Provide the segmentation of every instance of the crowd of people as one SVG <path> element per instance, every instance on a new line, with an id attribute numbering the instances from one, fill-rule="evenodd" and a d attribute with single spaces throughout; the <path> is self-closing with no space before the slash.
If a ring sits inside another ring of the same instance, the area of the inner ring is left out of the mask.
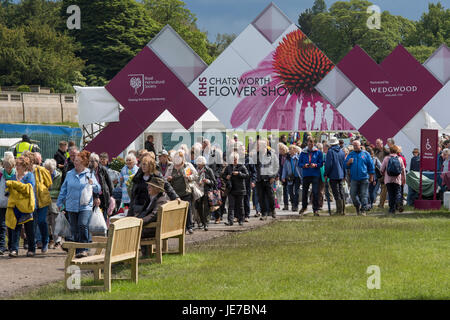
<path id="1" fill-rule="evenodd" d="M 5 152 L 0 173 L 0 256 L 8 251 L 10 257 L 18 257 L 20 237 L 28 257 L 33 257 L 39 248 L 44 255 L 49 250 L 61 246 L 62 241 L 91 242 L 89 223 L 95 207 L 100 209 L 106 222 L 112 215 L 141 217 L 146 224 L 156 221 L 158 208 L 168 201 L 178 199 L 189 202 L 186 232 L 192 235 L 195 226 L 206 231 L 210 223 L 221 224 L 226 213 L 227 219 L 223 224 L 230 226 L 249 222 L 251 207 L 256 211 L 255 217 L 265 221 L 270 216 L 276 218 L 276 209 L 291 210 L 303 216 L 311 203 L 314 216 L 318 216 L 325 202 L 335 201 L 336 215 L 345 215 L 347 203 L 351 202 L 359 215 L 365 216 L 375 205 L 379 193 L 378 207 L 383 208 L 388 198 L 389 213 L 402 212 L 404 203 L 403 195 L 407 164 L 401 148 L 392 138 L 387 140 L 387 146 L 379 138 L 374 146 L 357 136 L 351 138 L 348 147 L 336 135 L 318 143 L 311 134 L 306 133 L 303 139 L 296 138 L 296 134 L 282 135 L 279 140 L 274 137 L 249 139 L 247 144 L 240 141 L 237 135 L 227 141 L 224 150 L 203 137 L 190 148 L 185 144 L 176 150 L 156 152 L 152 136 L 145 144 L 145 149 L 128 152 L 120 172 L 110 168 L 109 156 L 105 153 L 97 154 L 79 150 L 73 142 L 61 141 L 53 159 L 42 160 L 41 154 L 28 145 L 19 146 L 15 153 Z M 68 218 L 71 236 L 64 239 L 55 232 L 56 216 L 62 212 Z M 442 141 L 439 157 L 442 172 L 449 172 L 450 140 Z M 419 171 L 419 149 L 414 149 L 410 167 L 412 171 Z M 88 249 L 77 249 L 76 256 L 80 258 L 87 256 Z M 154 230 L 145 229 L 145 237 L 154 236 Z"/>

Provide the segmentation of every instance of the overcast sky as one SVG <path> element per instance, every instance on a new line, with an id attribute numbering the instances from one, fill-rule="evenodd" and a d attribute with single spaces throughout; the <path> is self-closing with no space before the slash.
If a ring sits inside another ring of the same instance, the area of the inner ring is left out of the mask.
<path id="1" fill-rule="evenodd" d="M 183 0 L 191 11 L 196 14 L 198 27 L 203 31 L 208 31 L 208 36 L 211 41 L 214 41 L 217 33 L 232 33 L 239 34 L 253 19 L 272 1 L 268 0 Z M 438 0 L 373 0 L 372 3 L 378 5 L 382 11 L 388 11 L 392 14 L 396 15 L 400 15 L 413 20 L 419 20 L 422 14 L 428 10 L 428 3 L 432 2 L 437 4 Z M 306 9 L 312 7 L 314 0 L 274 0 L 273 2 L 295 23 L 297 23 L 298 15 Z M 450 0 L 441 0 L 441 2 L 446 8 L 450 8 Z M 329 7 L 335 0 L 324 0 Z"/>

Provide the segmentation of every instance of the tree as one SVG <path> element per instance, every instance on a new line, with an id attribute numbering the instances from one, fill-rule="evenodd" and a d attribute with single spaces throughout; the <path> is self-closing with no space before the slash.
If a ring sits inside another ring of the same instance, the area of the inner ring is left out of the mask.
<path id="1" fill-rule="evenodd" d="M 428 13 L 424 13 L 417 25 L 417 31 L 414 35 L 413 42 L 419 46 L 425 46 L 437 48 L 443 43 L 446 43 L 450 47 L 450 8 L 445 9 L 439 1 L 437 4 L 430 3 L 428 9 L 429 9 Z"/>
<path id="2" fill-rule="evenodd" d="M 104 85 L 116 75 L 161 29 L 161 25 L 149 16 L 143 5 L 133 0 L 105 0 L 101 1 L 83 0 L 63 0 L 61 12 L 63 17 L 68 17 L 66 10 L 69 5 L 79 5 L 81 12 L 81 30 L 74 29 L 69 32 L 82 46 L 78 54 L 82 59 L 86 60 L 87 67 L 82 71 L 88 85 Z"/>
<path id="3" fill-rule="evenodd" d="M 55 28 L 63 23 L 59 13 L 62 4 L 60 1 L 38 0 L 22 0 L 17 4 L 13 4 L 14 1 L 7 0 L 3 0 L 5 7 L 9 9 L 7 17 L 5 20 L 5 24 L 9 27 L 21 26 L 34 23 L 45 24 Z"/>
<path id="4" fill-rule="evenodd" d="M 421 63 L 423 64 L 434 52 L 437 48 L 433 47 L 423 46 L 409 46 L 405 48 L 408 50 L 409 54 L 410 53 Z"/>
<path id="5" fill-rule="evenodd" d="M 367 21 L 370 15 L 367 12 L 367 8 L 373 3 L 363 0 L 351 0 L 348 2 L 338 1 L 333 4 L 328 11 L 317 14 L 312 21 L 312 26 L 310 38 L 334 63 L 338 63 L 354 46 L 359 45 L 372 57 L 379 63 L 400 43 L 410 45 L 409 40 L 411 36 L 416 30 L 414 22 L 400 16 L 394 16 L 386 11 L 381 14 L 381 30 L 367 28 Z"/>
<path id="6" fill-rule="evenodd" d="M 209 53 L 209 44 L 206 33 L 199 30 L 196 24 L 197 18 L 190 10 L 186 8 L 186 4 L 182 1 L 178 0 L 144 0 L 143 3 L 151 18 L 158 22 L 162 26 L 169 24 L 186 42 L 208 65 L 214 60 Z"/>
<path id="7" fill-rule="evenodd" d="M 323 13 L 327 11 L 327 7 L 325 1 L 323 0 L 315 0 L 312 8 L 311 9 L 307 9 L 303 12 L 300 15 L 298 21 L 299 28 L 309 37 L 311 33 L 312 25 L 312 21 L 314 17 L 320 13 Z"/>
<path id="8" fill-rule="evenodd" d="M 214 59 L 218 57 L 234 40 L 236 38 L 236 34 L 222 34 L 218 33 L 216 37 L 216 41 L 214 43 L 210 43 L 209 46 L 209 55 Z"/>
<path id="9" fill-rule="evenodd" d="M 73 92 L 72 84 L 83 79 L 78 76 L 84 65 L 83 61 L 75 56 L 77 46 L 72 39 L 66 35 L 61 35 L 48 25 L 35 24 L 31 24 L 14 28 L 8 28 L 0 24 L 0 85 L 19 85 L 23 84 L 28 85 L 38 84 L 44 86 L 52 87 L 58 92 Z"/>

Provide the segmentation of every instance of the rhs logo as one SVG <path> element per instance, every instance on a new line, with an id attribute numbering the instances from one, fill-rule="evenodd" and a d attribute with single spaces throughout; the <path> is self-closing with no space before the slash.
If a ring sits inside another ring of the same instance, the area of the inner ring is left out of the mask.
<path id="1" fill-rule="evenodd" d="M 137 95 L 141 95 L 143 94 L 145 89 L 144 82 L 144 74 L 131 74 L 130 76 L 129 74 L 130 80 L 129 84 L 132 89 L 134 89 L 134 94 Z"/>

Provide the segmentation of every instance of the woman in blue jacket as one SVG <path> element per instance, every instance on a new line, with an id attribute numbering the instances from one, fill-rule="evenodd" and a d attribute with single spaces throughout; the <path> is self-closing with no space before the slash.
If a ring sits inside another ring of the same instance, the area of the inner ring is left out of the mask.
<path id="1" fill-rule="evenodd" d="M 87 243 L 90 241 L 88 225 L 92 214 L 93 206 L 93 193 L 100 193 L 101 189 L 94 174 L 87 168 L 89 164 L 90 152 L 84 150 L 77 155 L 74 161 L 75 168 L 68 172 L 61 188 L 57 203 L 59 212 L 64 204 L 69 216 L 69 220 L 71 227 L 72 235 L 74 242 Z M 81 198 L 83 190 L 85 189 L 87 185 L 91 185 L 93 189 L 88 200 L 83 203 Z M 84 248 L 76 248 L 76 258 L 86 257 L 88 249 Z"/>

